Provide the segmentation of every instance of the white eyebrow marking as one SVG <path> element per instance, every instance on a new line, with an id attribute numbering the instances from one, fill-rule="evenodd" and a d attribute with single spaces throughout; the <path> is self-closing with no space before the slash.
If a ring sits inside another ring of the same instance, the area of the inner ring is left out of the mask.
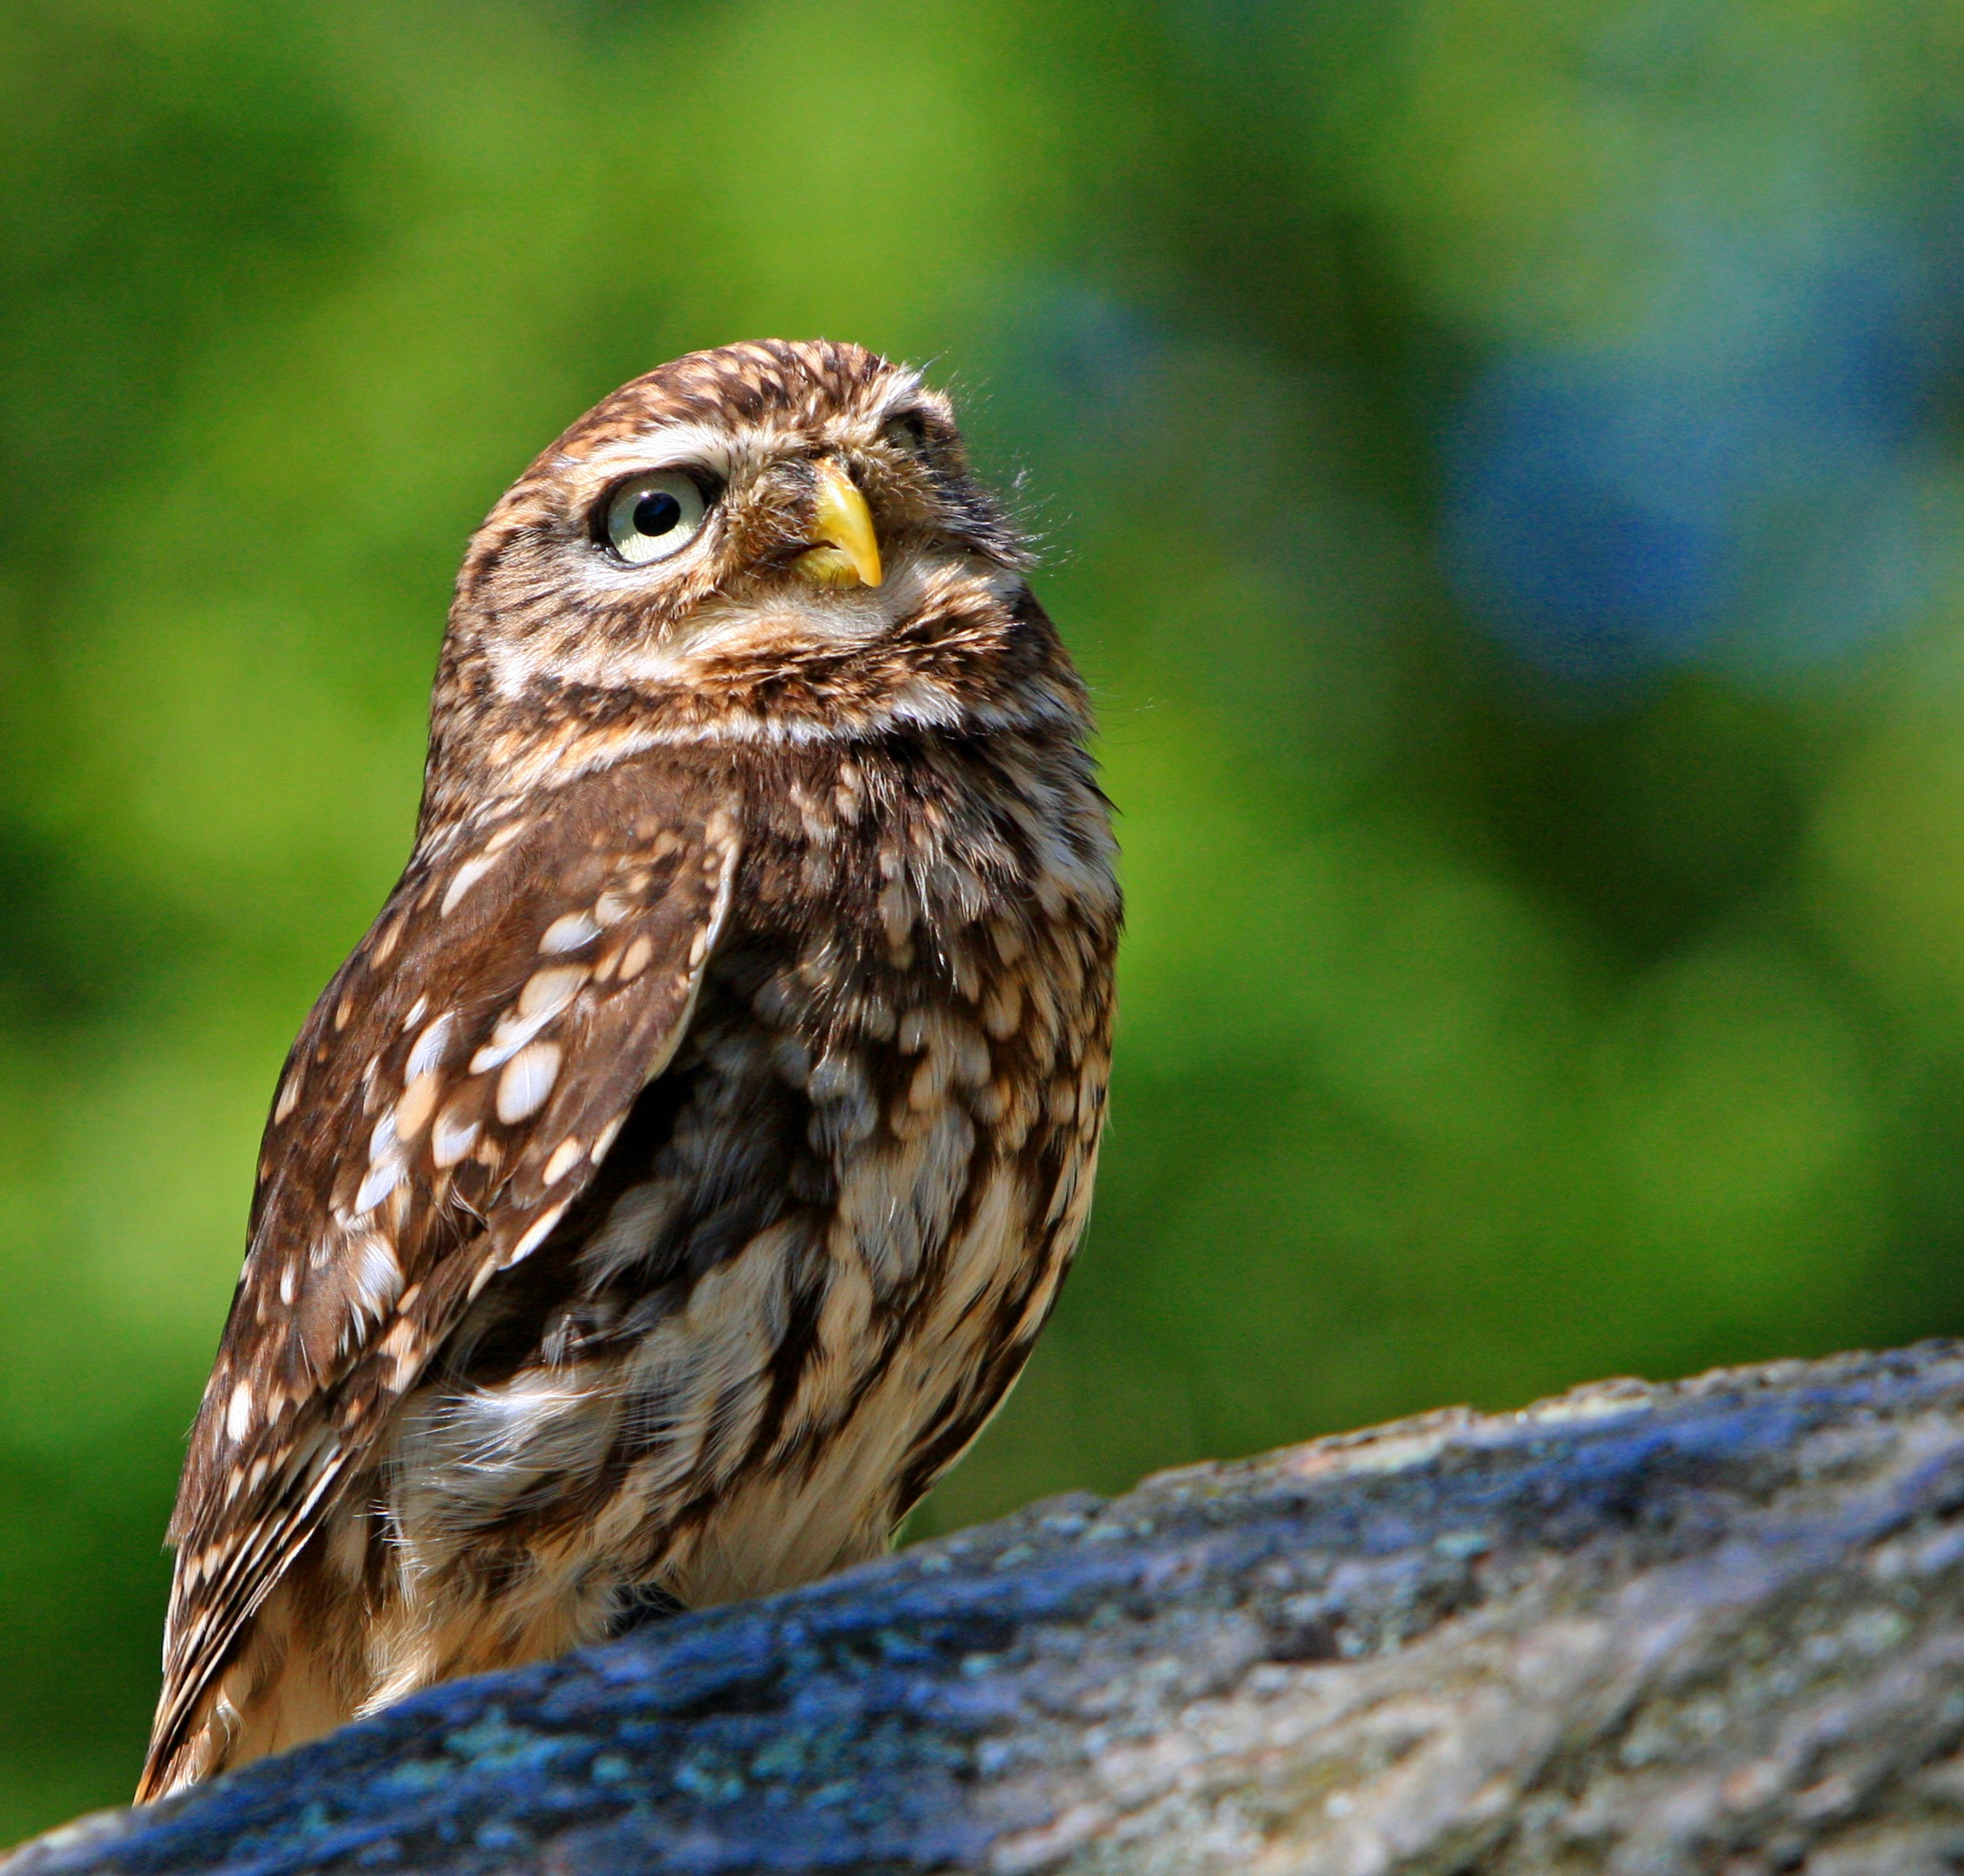
<path id="1" fill-rule="evenodd" d="M 727 479 L 739 455 L 728 431 L 702 423 L 681 422 L 654 427 L 637 435 L 603 444 L 583 459 L 583 466 L 600 472 L 609 479 L 628 471 L 701 467 Z"/>
<path id="2" fill-rule="evenodd" d="M 887 422 L 900 406 L 915 402 L 920 396 L 922 383 L 919 372 L 909 367 L 896 365 L 892 370 L 886 389 L 876 407 L 874 420 L 876 426 Z"/>

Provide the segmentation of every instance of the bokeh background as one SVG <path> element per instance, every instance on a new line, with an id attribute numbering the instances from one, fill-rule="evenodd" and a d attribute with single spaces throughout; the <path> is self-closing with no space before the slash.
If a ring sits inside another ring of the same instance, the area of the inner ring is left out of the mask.
<path id="1" fill-rule="evenodd" d="M 428 677 L 465 535 L 543 441 L 618 381 L 686 349 L 760 334 L 850 337 L 933 366 L 1047 549 L 1042 588 L 1098 690 L 1132 907 L 1112 1128 L 1092 1239 L 1022 1392 L 915 1528 L 942 1529 L 1035 1496 L 1460 1400 L 1502 1407 L 1573 1382 L 1964 1330 L 1964 11 L 1934 0 L 0 0 L 0 1839 L 127 1793 L 151 1701 L 165 1572 L 159 1545 L 180 1449 L 237 1266 L 256 1134 L 288 1038 L 394 877 L 414 814 Z"/>

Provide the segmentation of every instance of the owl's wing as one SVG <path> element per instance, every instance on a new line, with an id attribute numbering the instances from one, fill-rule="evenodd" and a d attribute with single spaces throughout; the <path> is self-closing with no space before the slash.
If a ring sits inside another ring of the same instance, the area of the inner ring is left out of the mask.
<path id="1" fill-rule="evenodd" d="M 637 759 L 484 815 L 448 846 L 413 862 L 372 928 L 316 1004 L 290 1057 L 264 1140 L 244 1267 L 192 1438 L 171 1534 L 179 1547 L 165 1642 L 164 1681 L 141 1796 L 165 1788 L 247 1621 L 310 1536 L 389 1414 L 487 1282 L 538 1247 L 589 1181 L 642 1086 L 665 1067 L 681 1041 L 730 899 L 738 848 L 735 815 L 673 764 Z"/>

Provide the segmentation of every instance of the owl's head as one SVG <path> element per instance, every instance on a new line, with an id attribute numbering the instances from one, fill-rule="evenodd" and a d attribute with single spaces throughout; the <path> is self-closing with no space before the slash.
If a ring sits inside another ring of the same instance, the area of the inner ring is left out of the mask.
<path id="1" fill-rule="evenodd" d="M 446 716 L 639 727 L 640 736 L 760 739 L 860 733 L 909 723 L 959 727 L 976 711 L 1000 713 L 1062 655 L 1026 585 L 1020 540 L 971 474 L 950 405 L 913 372 L 851 344 L 764 341 L 689 355 L 629 383 L 566 430 L 500 501 L 472 542 L 460 578 L 438 695 L 439 731 Z"/>

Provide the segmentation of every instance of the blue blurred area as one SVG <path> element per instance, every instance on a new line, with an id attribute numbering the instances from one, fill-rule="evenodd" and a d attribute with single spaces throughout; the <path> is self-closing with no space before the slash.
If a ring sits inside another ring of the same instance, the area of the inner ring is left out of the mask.
<path id="1" fill-rule="evenodd" d="M 1959 370 L 1964 221 L 1844 211 L 1774 230 L 1743 225 L 1673 229 L 1674 261 L 1650 289 L 1653 304 L 1615 343 L 1501 345 L 1484 360 L 1444 426 L 1442 539 L 1450 578 L 1469 614 L 1531 664 L 1562 681 L 1608 686 L 1694 663 L 1771 676 L 1833 661 L 1922 618 L 1951 571 L 1959 519 L 1945 464 L 1946 396 Z"/>

